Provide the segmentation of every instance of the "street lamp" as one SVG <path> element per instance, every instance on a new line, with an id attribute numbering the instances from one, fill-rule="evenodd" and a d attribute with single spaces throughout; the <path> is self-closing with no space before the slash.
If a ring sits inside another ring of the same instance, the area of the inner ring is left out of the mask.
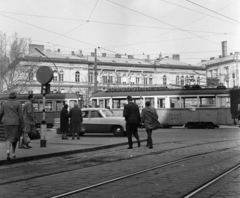
<path id="1" fill-rule="evenodd" d="M 58 69 L 54 62 L 46 55 L 41 51 L 39 49 L 35 48 L 35 50 L 41 54 L 41 55 L 46 57 L 52 64 L 53 62 L 53 64 L 55 67 L 57 71 L 58 77 L 58 93 L 60 93 L 60 86 L 59 73 Z"/>

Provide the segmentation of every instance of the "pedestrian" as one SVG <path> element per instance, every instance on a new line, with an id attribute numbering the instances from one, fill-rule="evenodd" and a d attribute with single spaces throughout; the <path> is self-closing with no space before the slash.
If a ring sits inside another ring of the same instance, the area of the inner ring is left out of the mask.
<path id="1" fill-rule="evenodd" d="M 160 127 L 160 122 L 158 120 L 158 115 L 155 109 L 156 108 L 151 107 L 151 105 L 150 101 L 146 101 L 145 106 L 146 107 L 142 109 L 141 118 L 143 123 L 144 123 L 147 134 L 147 148 L 148 146 L 150 150 L 151 149 L 153 148 L 152 134 L 152 130 L 156 128 Z"/>
<path id="2" fill-rule="evenodd" d="M 25 127 L 25 126 L 22 109 L 21 105 L 16 99 L 17 95 L 17 91 L 11 91 L 9 94 L 9 100 L 3 103 L 3 104 L 0 110 L 0 123 L 3 119 L 4 130 L 6 143 L 7 155 L 7 160 L 11 162 L 11 156 L 13 159 L 16 158 L 15 152 L 19 135 L 19 131 Z M 10 158 L 10 150 L 12 146 L 12 152 Z"/>
<path id="3" fill-rule="evenodd" d="M 79 134 L 81 131 L 81 123 L 83 122 L 82 113 L 81 109 L 79 108 L 77 103 L 75 103 L 73 108 L 71 108 L 69 113 L 70 121 L 70 128 L 72 135 L 72 139 L 74 139 L 75 135 L 76 132 L 77 134 L 77 139 L 80 139 Z"/>
<path id="4" fill-rule="evenodd" d="M 36 122 L 34 113 L 34 109 L 33 104 L 35 100 L 35 98 L 33 94 L 29 94 L 28 97 L 28 102 L 25 103 L 23 107 L 23 114 L 25 122 L 25 131 L 23 135 L 23 140 L 22 147 L 25 148 L 33 148 L 29 145 L 30 141 L 30 138 L 31 134 L 36 134 Z"/>
<path id="5" fill-rule="evenodd" d="M 136 138 L 138 145 L 139 148 L 141 145 L 140 140 L 138 134 L 138 127 L 140 123 L 140 114 L 138 105 L 132 102 L 132 98 L 131 96 L 127 96 L 128 104 L 127 103 L 124 107 L 123 116 L 125 117 L 126 125 L 126 130 L 128 139 L 128 143 L 129 145 L 128 149 L 132 149 L 133 147 L 132 139 L 132 135 Z"/>
<path id="6" fill-rule="evenodd" d="M 69 117 L 68 110 L 68 106 L 69 105 L 65 104 L 60 113 L 60 128 L 62 135 L 62 139 L 68 139 L 67 136 L 69 129 Z"/>

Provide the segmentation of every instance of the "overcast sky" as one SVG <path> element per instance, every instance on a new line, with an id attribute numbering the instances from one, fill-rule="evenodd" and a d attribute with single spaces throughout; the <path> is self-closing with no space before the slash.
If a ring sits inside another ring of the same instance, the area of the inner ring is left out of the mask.
<path id="1" fill-rule="evenodd" d="M 55 50 L 60 49 L 64 53 L 68 53 L 81 50 L 85 53 L 93 52 L 96 47 L 99 54 L 104 52 L 108 54 L 125 54 L 143 58 L 143 57 L 150 54 L 150 58 L 156 58 L 160 53 L 164 56 L 172 56 L 172 54 L 180 54 L 180 61 L 191 64 L 198 63 L 203 59 L 207 59 L 221 55 L 221 41 L 227 41 L 228 55 L 231 52 L 240 51 L 240 0 L 134 0 L 31 0 L 0 0 L 0 31 L 10 35 L 16 32 L 22 37 L 32 38 L 32 43 L 45 45 L 45 49 Z"/>

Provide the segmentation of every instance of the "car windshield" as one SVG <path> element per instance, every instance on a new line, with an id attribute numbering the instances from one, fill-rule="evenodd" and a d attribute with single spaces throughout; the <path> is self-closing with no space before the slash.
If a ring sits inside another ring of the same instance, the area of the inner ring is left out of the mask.
<path id="1" fill-rule="evenodd" d="M 105 116 L 106 117 L 114 117 L 114 114 L 109 110 L 102 110 L 102 112 Z"/>

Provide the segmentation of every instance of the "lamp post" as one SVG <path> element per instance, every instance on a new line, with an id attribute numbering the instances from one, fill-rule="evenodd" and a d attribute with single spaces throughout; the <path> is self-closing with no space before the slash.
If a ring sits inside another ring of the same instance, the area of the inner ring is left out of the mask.
<path id="1" fill-rule="evenodd" d="M 60 85 L 59 76 L 59 72 L 57 67 L 53 61 L 46 55 L 41 51 L 39 49 L 35 48 L 35 50 L 48 59 L 55 67 L 57 71 L 58 77 L 58 93 L 60 93 Z"/>

